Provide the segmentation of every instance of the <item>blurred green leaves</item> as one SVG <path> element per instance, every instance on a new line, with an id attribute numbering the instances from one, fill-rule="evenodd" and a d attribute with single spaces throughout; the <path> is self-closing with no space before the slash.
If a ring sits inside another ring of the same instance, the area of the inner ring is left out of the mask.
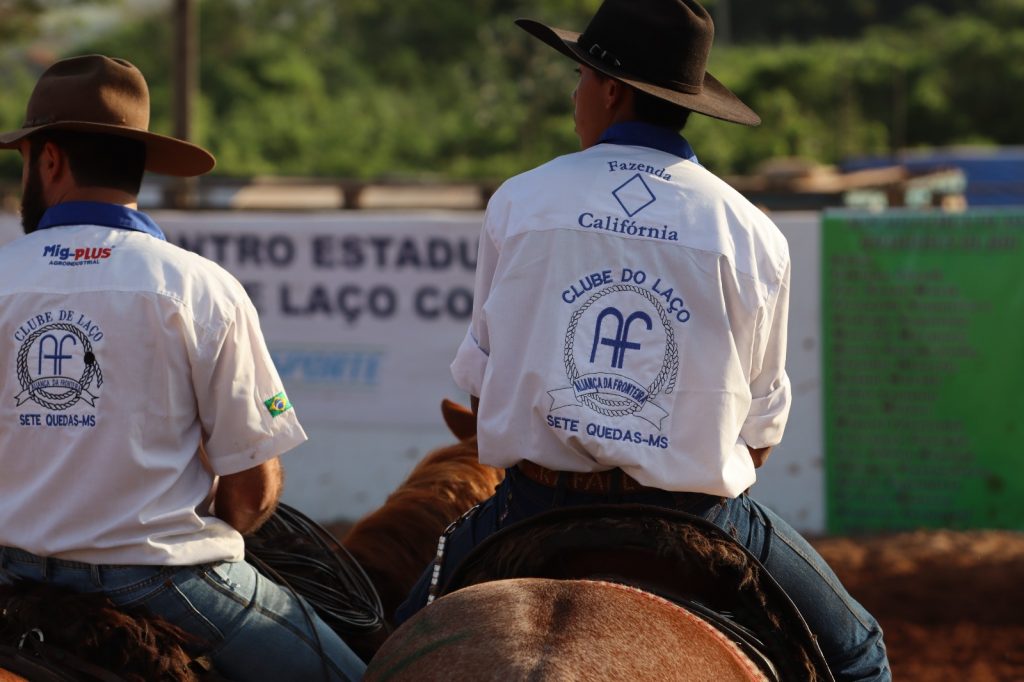
<path id="1" fill-rule="evenodd" d="M 600 0 L 242 0 L 200 0 L 200 96 L 196 106 L 195 136 L 218 156 L 218 173 L 242 176 L 261 174 L 314 175 L 356 178 L 436 178 L 498 180 L 575 149 L 570 96 L 575 83 L 574 64 L 514 26 L 513 18 L 524 16 L 582 31 Z M 764 160 L 779 156 L 797 156 L 828 163 L 853 155 L 886 152 L 899 147 L 964 143 L 1019 144 L 1023 139 L 1017 114 L 1024 106 L 1024 0 L 943 0 L 925 5 L 899 0 L 849 0 L 827 4 L 812 0 L 781 0 L 775 3 L 731 0 L 735 46 L 715 48 L 709 69 L 762 115 L 764 125 L 753 130 L 694 115 L 686 132 L 702 161 L 719 173 L 749 172 Z M 128 58 L 142 69 L 151 85 L 154 130 L 171 132 L 171 2 L 145 17 L 124 21 L 118 29 L 75 47 L 74 53 L 96 51 Z M 0 53 L 0 130 L 20 124 L 28 92 L 42 67 L 8 51 Z M 41 8 L 74 5 L 76 0 L 0 0 L 0 35 L 33 36 Z M 829 35 L 797 43 L 782 36 Z M 15 166 L 0 154 L 0 173 Z"/>

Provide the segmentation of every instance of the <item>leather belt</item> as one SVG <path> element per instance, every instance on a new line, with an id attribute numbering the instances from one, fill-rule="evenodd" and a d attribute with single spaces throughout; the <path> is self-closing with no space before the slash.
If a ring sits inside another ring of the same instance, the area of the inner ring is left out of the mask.
<path id="1" fill-rule="evenodd" d="M 549 469 L 528 460 L 522 460 L 515 466 L 524 476 L 541 485 L 553 488 L 563 487 L 576 492 L 596 494 L 607 494 L 630 493 L 658 491 L 659 489 L 642 485 L 619 468 L 598 472 L 562 472 Z"/>

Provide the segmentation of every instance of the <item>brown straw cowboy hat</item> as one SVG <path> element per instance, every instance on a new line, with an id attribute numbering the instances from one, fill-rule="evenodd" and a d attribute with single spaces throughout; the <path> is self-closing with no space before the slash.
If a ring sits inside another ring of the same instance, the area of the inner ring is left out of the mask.
<path id="1" fill-rule="evenodd" d="M 48 130 L 65 130 L 107 134 L 139 140 L 146 145 L 146 170 L 173 176 L 196 176 L 210 171 L 215 165 L 215 158 L 204 149 L 184 141 L 150 132 L 148 128 L 150 115 L 149 91 L 142 73 L 128 61 L 97 55 L 88 55 L 61 60 L 55 63 L 42 74 L 29 99 L 25 121 L 21 129 L 0 134 L 0 148 L 17 148 L 21 140 L 35 133 Z"/>
<path id="2" fill-rule="evenodd" d="M 714 36 L 713 21 L 705 9 L 694 0 L 605 0 L 582 34 L 552 27 L 530 19 L 518 19 L 515 24 L 572 59 L 637 89 L 691 110 L 723 120 L 754 126 L 761 122 L 761 118 L 729 90 L 707 72 L 706 67 Z"/>

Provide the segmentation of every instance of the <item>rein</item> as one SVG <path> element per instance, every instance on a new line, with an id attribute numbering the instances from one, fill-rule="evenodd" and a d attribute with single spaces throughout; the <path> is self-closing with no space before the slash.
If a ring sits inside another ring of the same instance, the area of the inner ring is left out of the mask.
<path id="1" fill-rule="evenodd" d="M 659 595 L 702 618 L 727 636 L 746 656 L 752 660 L 771 682 L 783 682 L 779 671 L 767 654 L 767 645 L 753 631 L 736 621 L 730 613 L 712 609 L 695 600 Z"/>

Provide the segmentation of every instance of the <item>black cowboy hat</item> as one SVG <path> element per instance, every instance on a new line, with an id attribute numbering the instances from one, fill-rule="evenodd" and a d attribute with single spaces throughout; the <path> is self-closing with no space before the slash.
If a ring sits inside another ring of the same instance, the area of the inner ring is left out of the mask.
<path id="1" fill-rule="evenodd" d="M 644 92 L 711 117 L 752 126 L 760 124 L 760 117 L 705 70 L 714 36 L 713 21 L 705 9 L 693 0 L 605 0 L 582 34 L 552 27 L 530 19 L 517 19 L 515 24 L 572 59 Z"/>
<path id="2" fill-rule="evenodd" d="M 21 129 L 0 134 L 0 149 L 17 147 L 21 140 L 35 133 L 50 130 L 64 130 L 107 134 L 139 140 L 146 145 L 146 170 L 174 176 L 196 176 L 207 172 L 215 166 L 214 157 L 207 151 L 188 142 L 149 131 L 150 103 L 148 86 L 141 72 L 129 62 L 100 55 L 88 55 L 60 60 L 48 68 L 40 77 L 29 99 L 25 121 Z"/>

